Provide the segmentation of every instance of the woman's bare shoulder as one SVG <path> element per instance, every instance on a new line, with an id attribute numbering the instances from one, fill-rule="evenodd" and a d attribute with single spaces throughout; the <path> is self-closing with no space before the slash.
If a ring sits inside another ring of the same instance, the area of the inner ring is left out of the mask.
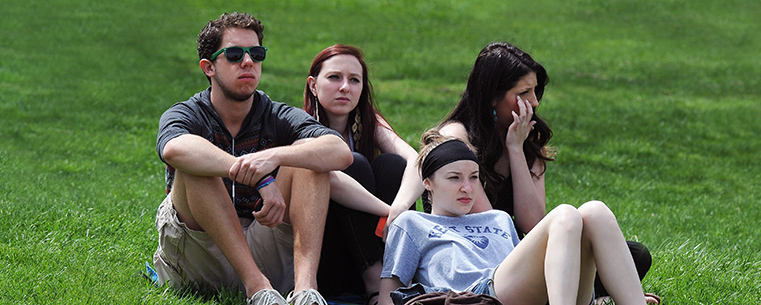
<path id="1" fill-rule="evenodd" d="M 439 129 L 439 133 L 444 136 L 450 136 L 458 138 L 463 141 L 469 143 L 468 133 L 465 127 L 462 123 L 458 122 L 449 122 L 442 125 Z"/>

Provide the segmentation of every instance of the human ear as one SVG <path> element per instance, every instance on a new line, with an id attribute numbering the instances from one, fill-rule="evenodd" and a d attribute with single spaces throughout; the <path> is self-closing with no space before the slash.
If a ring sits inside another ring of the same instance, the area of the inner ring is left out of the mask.
<path id="1" fill-rule="evenodd" d="M 200 59 L 199 65 L 204 73 L 207 75 L 205 76 L 211 77 L 215 75 L 214 66 L 212 62 L 210 60 L 206 59 L 202 59 L 201 61 Z"/>
<path id="2" fill-rule="evenodd" d="M 309 89 L 315 97 L 317 97 L 316 86 L 316 81 L 315 77 L 311 76 L 308 76 L 307 81 L 307 82 Z"/>

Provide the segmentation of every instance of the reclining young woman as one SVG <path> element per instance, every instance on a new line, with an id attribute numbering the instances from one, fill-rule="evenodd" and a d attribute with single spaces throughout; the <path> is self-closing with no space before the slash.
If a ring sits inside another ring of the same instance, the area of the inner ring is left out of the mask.
<path id="1" fill-rule="evenodd" d="M 444 138 L 434 130 L 426 133 L 418 162 L 419 169 L 432 206 L 431 214 L 406 210 L 390 225 L 381 278 L 380 305 L 392 305 L 391 291 L 415 282 L 428 287 L 441 287 L 457 291 L 466 291 L 494 296 L 504 304 L 588 304 L 593 300 L 594 279 L 596 270 L 616 304 L 646 304 L 637 274 L 623 235 L 613 214 L 603 202 L 590 201 L 577 208 L 570 205 L 561 205 L 550 211 L 521 241 L 509 213 L 495 209 L 469 214 L 474 205 L 484 198 L 477 158 L 471 147 L 456 138 Z"/>

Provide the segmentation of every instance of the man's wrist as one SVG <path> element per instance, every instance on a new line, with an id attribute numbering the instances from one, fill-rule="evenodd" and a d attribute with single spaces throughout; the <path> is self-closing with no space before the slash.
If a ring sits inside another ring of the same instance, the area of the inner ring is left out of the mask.
<path id="1" fill-rule="evenodd" d="M 255 186 L 256 190 L 258 191 L 265 186 L 266 186 L 274 182 L 275 180 L 271 175 L 267 175 L 258 182 Z"/>

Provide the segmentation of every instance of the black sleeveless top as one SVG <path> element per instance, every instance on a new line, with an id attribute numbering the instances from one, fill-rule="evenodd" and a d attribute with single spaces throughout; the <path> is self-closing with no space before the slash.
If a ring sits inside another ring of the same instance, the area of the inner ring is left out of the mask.
<path id="1" fill-rule="evenodd" d="M 494 209 L 501 210 L 507 212 L 515 221 L 514 208 L 514 198 L 512 180 L 511 175 L 502 180 L 495 193 L 493 190 L 492 192 L 486 191 L 488 197 Z M 518 232 L 520 238 L 522 239 L 526 232 L 524 232 L 520 229 L 516 227 L 516 231 Z"/>
<path id="2" fill-rule="evenodd" d="M 490 194 L 487 190 L 487 196 L 491 203 L 493 208 L 504 211 L 514 217 L 514 204 L 512 180 L 511 177 L 508 177 L 500 182 L 501 185 L 497 187 L 497 192 L 494 194 Z"/>

